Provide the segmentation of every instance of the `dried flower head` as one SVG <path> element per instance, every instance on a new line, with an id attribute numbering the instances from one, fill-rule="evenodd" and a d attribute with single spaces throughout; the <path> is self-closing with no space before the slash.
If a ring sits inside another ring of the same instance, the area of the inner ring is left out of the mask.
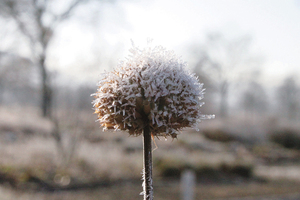
<path id="1" fill-rule="evenodd" d="M 117 68 L 113 71 L 104 74 L 98 85 L 98 91 L 93 95 L 97 98 L 93 102 L 95 111 L 98 115 L 98 119 L 101 125 L 105 129 L 128 130 L 130 135 L 140 135 L 144 127 L 148 125 L 153 136 L 171 136 L 176 139 L 178 131 L 185 127 L 194 127 L 202 119 L 212 117 L 201 114 L 200 108 L 203 104 L 201 101 L 204 93 L 203 84 L 199 83 L 197 77 L 186 69 L 186 63 L 180 60 L 172 51 L 168 51 L 161 46 L 149 47 L 142 49 L 133 46 L 131 50 L 131 56 L 124 61 L 120 62 Z"/>

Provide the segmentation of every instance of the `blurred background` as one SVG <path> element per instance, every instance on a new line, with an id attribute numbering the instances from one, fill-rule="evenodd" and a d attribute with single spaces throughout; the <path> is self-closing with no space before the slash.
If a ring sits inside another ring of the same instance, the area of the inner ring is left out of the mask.
<path id="1" fill-rule="evenodd" d="M 99 75 L 116 67 L 119 61 L 128 56 L 132 42 L 143 49 L 150 37 L 154 44 L 164 46 L 182 57 L 206 89 L 202 110 L 204 114 L 216 114 L 216 119 L 200 122 L 198 131 L 191 129 L 183 130 L 176 140 L 155 139 L 153 143 L 154 179 L 155 199 L 229 199 L 234 197 L 267 196 L 295 194 L 300 188 L 300 113 L 300 82 L 300 0 L 294 0 L 188 0 L 184 1 L 174 0 L 65 0 L 0 0 L 0 188 L 0 199 L 141 199 L 142 141 L 141 137 L 129 137 L 127 133 L 117 132 L 102 132 L 93 113 L 91 94 L 96 92 Z M 184 197 L 183 184 L 191 185 L 192 197 Z"/>

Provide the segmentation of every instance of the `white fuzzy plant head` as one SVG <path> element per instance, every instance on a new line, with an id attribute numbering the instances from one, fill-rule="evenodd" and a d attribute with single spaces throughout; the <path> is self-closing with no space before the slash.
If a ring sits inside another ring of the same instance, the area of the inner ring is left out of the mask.
<path id="1" fill-rule="evenodd" d="M 203 119 L 212 118 L 212 115 L 202 115 L 199 108 L 204 104 L 201 101 L 204 93 L 203 84 L 199 83 L 198 78 L 186 69 L 187 64 L 177 57 L 173 51 L 169 51 L 160 46 L 153 47 L 149 46 L 143 49 L 133 46 L 130 50 L 131 55 L 125 60 L 120 62 L 115 70 L 104 74 L 98 84 L 98 90 L 94 95 L 96 99 L 92 102 L 98 117 L 98 119 L 103 129 L 128 130 L 130 135 L 138 135 L 142 134 L 143 128 L 148 125 L 153 136 L 170 136 L 176 139 L 178 131 L 186 127 L 195 127 Z"/>

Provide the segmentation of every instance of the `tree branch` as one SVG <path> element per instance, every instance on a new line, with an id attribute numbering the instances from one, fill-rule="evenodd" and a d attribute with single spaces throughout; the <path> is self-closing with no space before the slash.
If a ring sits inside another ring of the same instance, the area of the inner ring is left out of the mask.
<path id="1" fill-rule="evenodd" d="M 72 11 L 79 5 L 88 1 L 89 0 L 74 0 L 72 3 L 65 12 L 60 15 L 56 17 L 56 21 L 60 22 L 66 20 L 64 19 L 68 19 L 69 18 Z"/>

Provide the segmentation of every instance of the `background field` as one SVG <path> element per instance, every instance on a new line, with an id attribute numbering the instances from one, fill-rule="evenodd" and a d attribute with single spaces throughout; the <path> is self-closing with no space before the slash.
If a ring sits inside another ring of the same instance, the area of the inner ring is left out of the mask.
<path id="1" fill-rule="evenodd" d="M 29 199 L 140 199 L 142 163 L 142 137 L 129 137 L 128 133 L 111 131 L 103 132 L 96 120 L 91 102 L 95 99 L 90 95 L 96 92 L 100 74 L 117 67 L 119 62 L 127 58 L 132 44 L 142 49 L 148 45 L 161 45 L 168 50 L 172 50 L 188 64 L 187 68 L 198 76 L 205 89 L 204 104 L 201 108 L 202 114 L 215 114 L 215 119 L 202 121 L 196 129 L 183 129 L 177 139 L 153 138 L 154 185 L 155 199 L 174 200 L 181 199 L 181 190 L 184 174 L 189 170 L 195 183 L 195 199 L 240 199 L 244 197 L 264 199 L 299 199 L 300 171 L 300 56 L 300 0 L 254 0 L 250 1 L 236 0 L 188 0 L 184 1 L 172 0 L 69 0 L 65 1 L 55 0 L 0 0 L 0 199 L 24 200 Z"/>
<path id="2" fill-rule="evenodd" d="M 142 156 L 142 138 L 129 136 L 126 132 L 118 132 L 112 131 L 102 132 L 94 121 L 92 112 L 77 112 L 76 120 L 60 120 L 59 125 L 61 140 L 57 140 L 52 131 L 57 130 L 51 121 L 39 117 L 37 108 L 15 108 L 1 107 L 1 121 L 0 176 L 1 188 L 0 195 L 2 199 L 83 199 L 115 199 L 140 199 L 139 194 L 142 190 L 141 184 Z M 181 199 L 181 174 L 187 169 L 193 170 L 196 176 L 195 199 L 209 199 L 266 195 L 271 197 L 277 194 L 293 194 L 298 192 L 300 188 L 300 178 L 299 153 L 298 146 L 285 148 L 283 144 L 273 139 L 268 134 L 276 136 L 283 133 L 268 133 L 265 122 L 261 121 L 253 128 L 240 118 L 224 123 L 219 120 L 203 121 L 198 132 L 193 129 L 187 129 L 178 135 L 177 139 L 156 138 L 153 142 L 154 181 L 155 199 Z M 297 143 L 298 132 L 285 133 L 292 141 Z M 266 130 L 266 135 L 262 136 L 257 130 Z M 283 125 L 277 129 L 284 130 Z M 251 131 L 246 133 L 244 127 Z"/>

